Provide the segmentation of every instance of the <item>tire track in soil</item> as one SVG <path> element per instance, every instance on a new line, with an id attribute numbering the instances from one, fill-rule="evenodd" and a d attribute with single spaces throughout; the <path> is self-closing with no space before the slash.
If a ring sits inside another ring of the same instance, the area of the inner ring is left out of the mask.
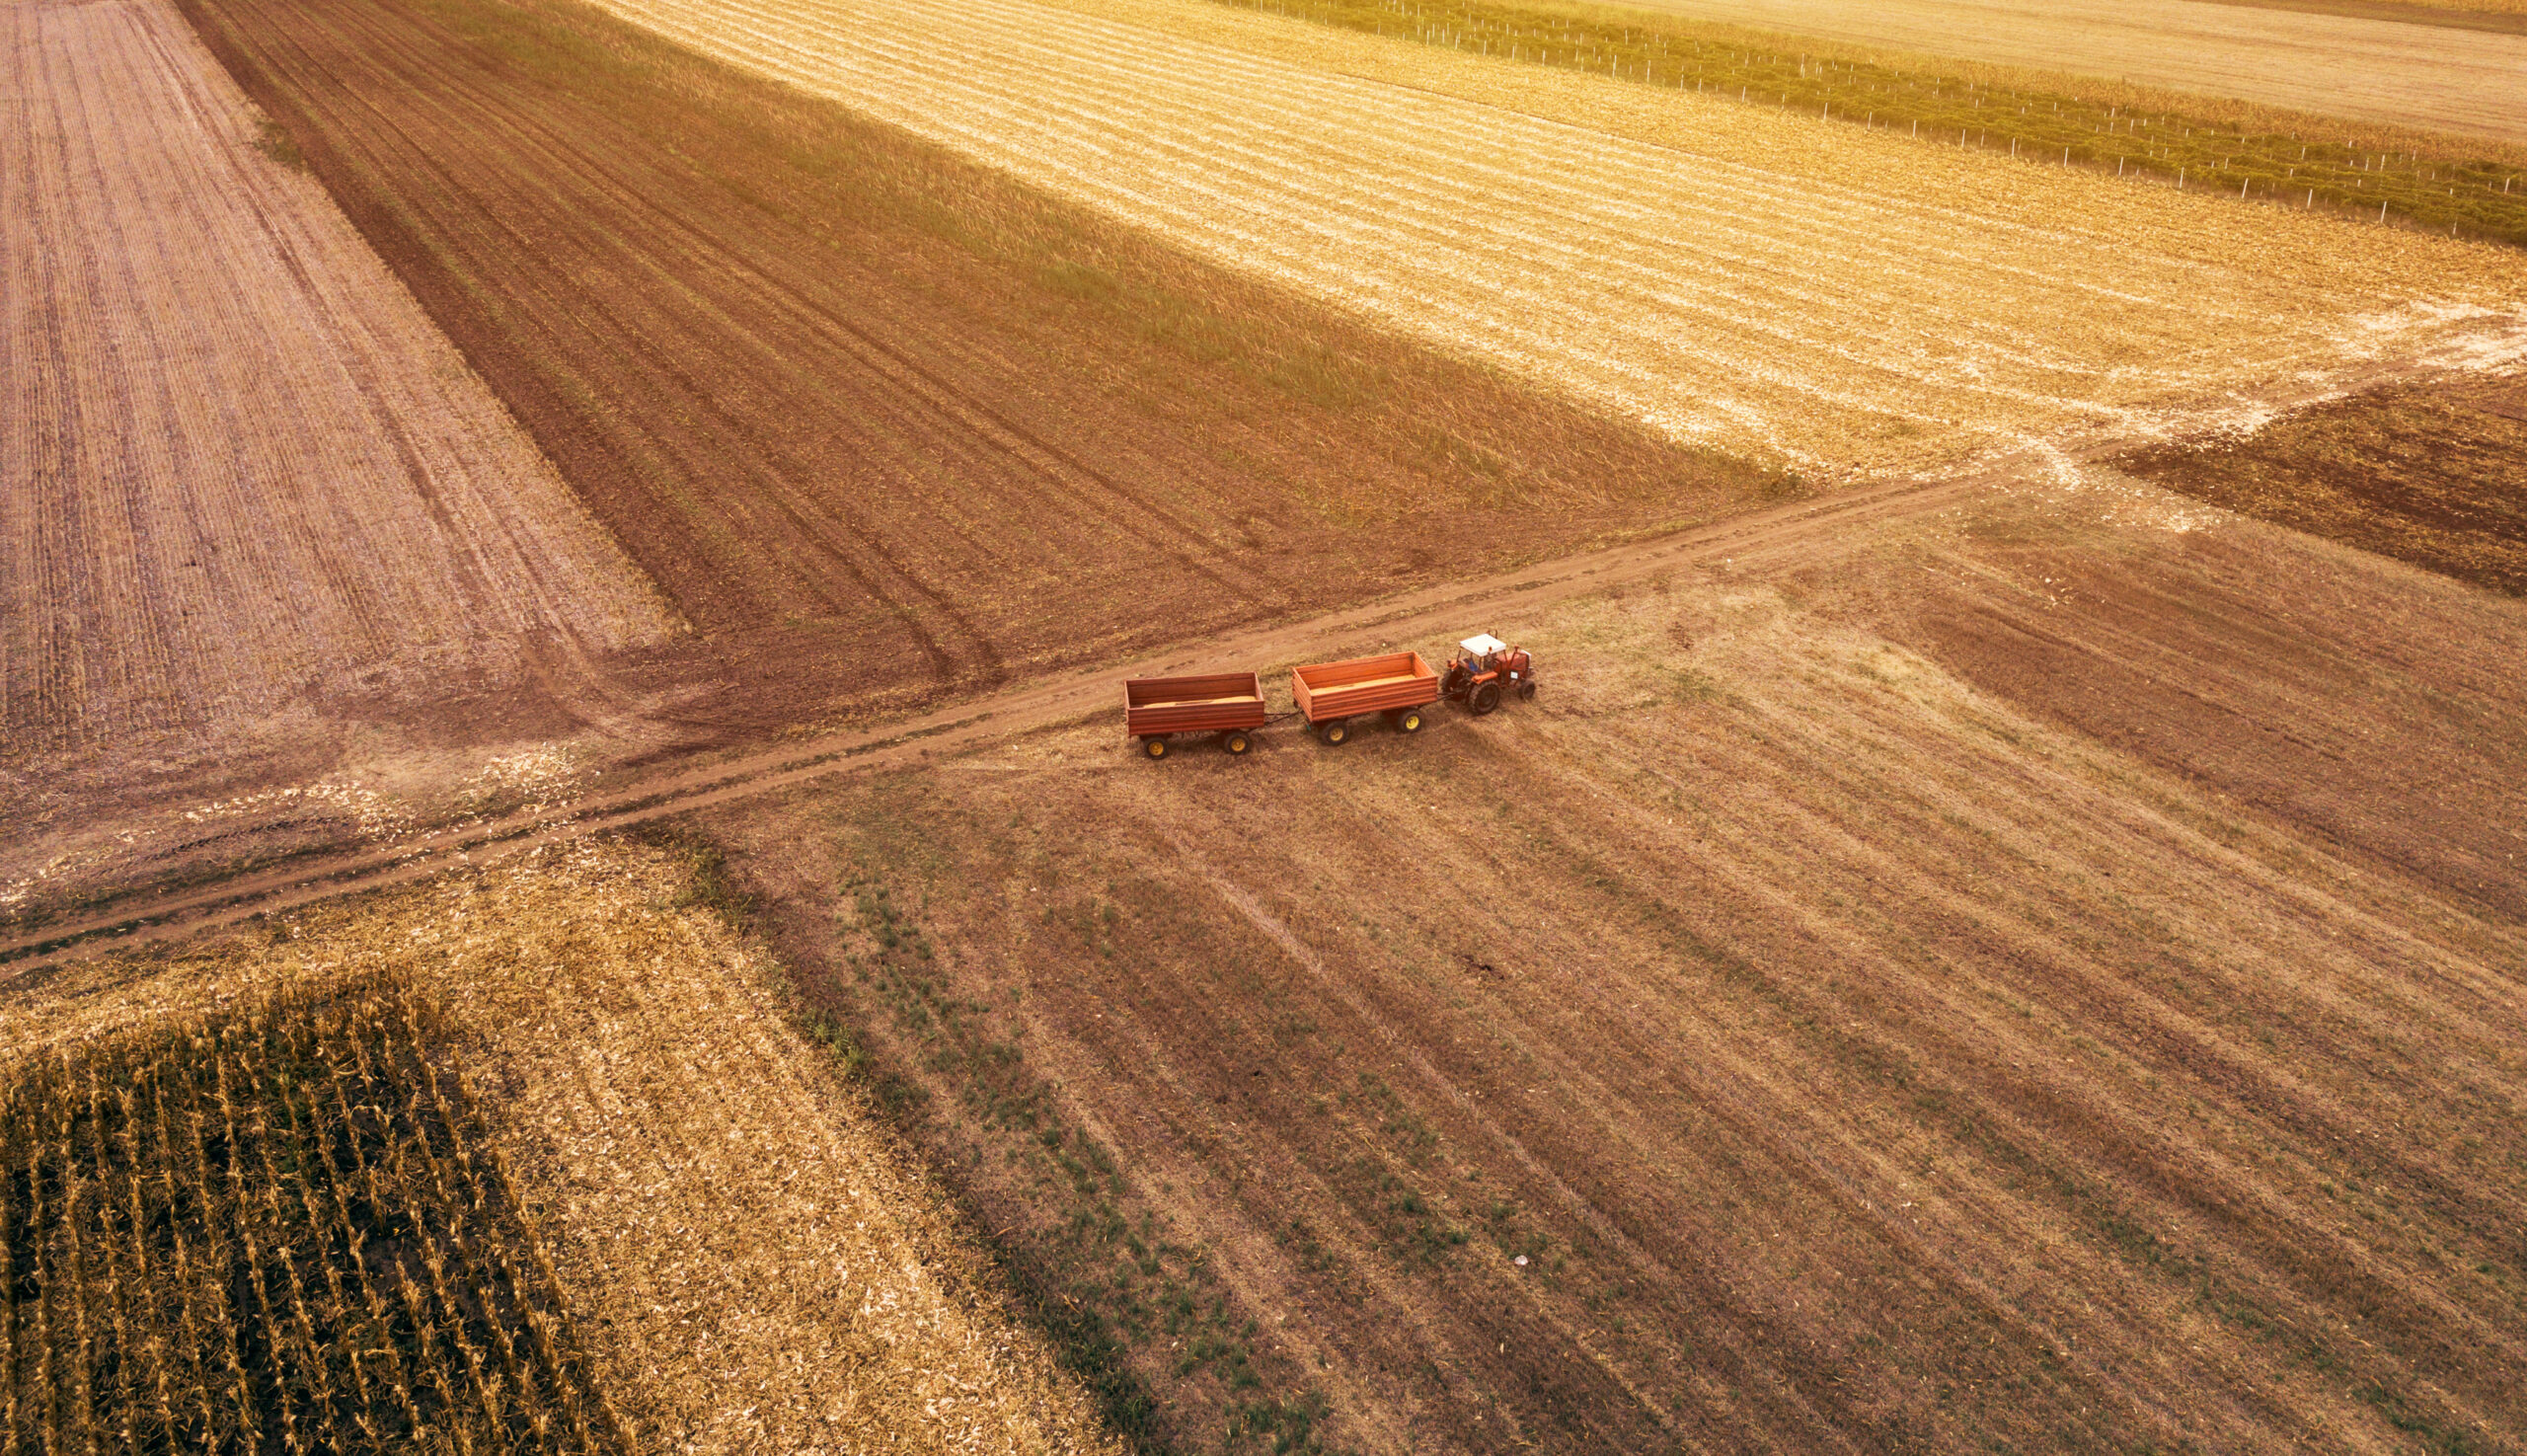
<path id="1" fill-rule="evenodd" d="M 960 666 L 960 656 L 941 646 L 935 625 L 941 618 L 964 647 L 963 663 L 990 664 L 990 644 L 938 593 L 911 575 L 872 533 L 818 511 L 780 491 L 758 489 L 758 498 L 769 500 L 783 523 L 757 533 L 775 554 L 813 559 L 840 571 L 882 615 L 911 637 L 935 676 L 953 676 Z M 406 45 L 403 36 L 359 25 L 360 17 L 346 14 L 341 24 L 358 32 L 354 54 L 395 57 L 399 63 L 378 68 L 415 84 L 435 78 L 458 98 L 429 98 L 436 119 L 445 128 L 514 129 L 515 121 L 485 102 L 480 88 L 466 88 L 439 50 Z M 687 219 L 660 213 L 591 158 L 539 129 L 533 142 L 544 158 L 519 174 L 532 177 L 539 169 L 597 183 L 636 220 L 619 225 L 695 237 Z M 646 363 L 671 380 L 725 431 L 738 425 L 691 371 L 675 363 L 645 329 L 623 325 L 615 331 Z M 477 220 L 499 237 L 508 251 L 525 254 L 540 246 L 533 233 L 556 226 L 548 208 L 519 201 L 513 206 L 485 208 Z M 285 27 L 278 34 L 308 71 L 338 71 L 341 57 L 315 55 Z M 565 314 L 616 317 L 603 298 L 590 294 L 551 300 Z M 846 610 L 850 602 L 816 586 L 817 573 L 796 573 L 829 611 Z M 650 288 L 672 291 L 686 286 L 677 274 L 661 270 L 645 279 Z M 686 612 L 706 625 L 715 625 L 709 600 L 696 601 L 685 593 Z M 447 192 L 461 192 L 461 180 L 433 165 L 434 178 Z M 869 402 L 876 413 L 894 417 L 895 401 L 881 393 Z M 705 253 L 702 266 L 726 269 L 729 263 Z M 921 598 L 932 610 L 926 614 L 901 598 L 907 594 Z M 543 212 L 540 230 L 521 219 Z M 762 488 L 768 480 L 757 474 L 750 482 Z M 392 123 L 381 111 L 375 123 Z"/>
<path id="2" fill-rule="evenodd" d="M 1758 1376 L 1772 1373 L 1756 1351 L 1788 1343 L 1794 1333 L 1786 1323 L 1748 1319 L 1729 1296 L 1733 1275 L 1689 1242 L 1675 1220 L 1631 1220 L 1606 1211 L 1622 1203 L 1577 1187 L 1559 1169 L 1572 1166 L 1571 1148 L 1556 1145 L 1554 1122 L 1541 1123 L 1540 1135 L 1522 1135 L 1467 1094 L 1476 1068 L 1441 1064 L 1404 1029 L 1408 1023 L 1342 983 L 1305 943 L 1172 825 L 1154 817 L 1149 825 L 1189 869 L 1306 971 L 1320 999 L 1343 1009 L 1346 1025 L 1366 1030 L 1427 1097 L 1453 1113 L 1446 1135 L 1459 1150 L 1487 1146 L 1506 1158 L 1570 1223 L 1587 1229 L 1621 1256 L 1692 1302 L 1676 1310 L 1680 1323 L 1710 1332 L 1725 1353 L 1716 1366 L 1707 1342 L 1701 1378 L 1763 1410 L 1768 1428 L 1798 1430 L 1809 1450 L 1871 1448 L 1851 1433 L 1870 1424 L 1837 1391 L 1848 1371 L 1826 1351 L 1770 1386 Z M 1740 1139 L 1771 1148 L 1814 1185 L 1846 1195 L 1855 1191 L 1826 1163 L 1754 1109 L 1734 1068 L 1694 1079 L 1695 1097 L 1729 1122 Z M 1592 1348 L 1588 1331 L 1529 1289 L 1524 1302 L 1532 1317 L 1588 1356 L 1595 1379 L 1620 1393 L 1620 1400 L 1588 1400 L 1585 1388 L 1567 1391 L 1589 1409 L 1632 1407 L 1672 1440 L 1687 1434 L 1672 1409 L 1613 1358 Z M 1937 1269 L 1939 1280 L 1991 1318 L 2013 1320 L 2002 1301 L 1943 1255 L 1889 1222 L 1883 1231 L 1896 1252 Z M 1180 1225 L 1211 1226 L 1220 1244 L 1226 1233 L 1191 1199 L 1167 1199 Z M 1242 1291 L 1250 1307 L 1267 1307 L 1287 1282 L 1249 1279 Z M 1707 1440 L 1724 1440 L 1725 1430 L 1701 1419 L 1692 1434 Z M 1415 1294 L 1398 1286 L 1385 1294 L 1398 1302 L 1419 1302 Z M 1600 1429 L 1600 1439 L 1625 1439 L 1627 1432 Z M 1556 1080 L 1568 1092 L 1580 1080 L 1567 1075 Z"/>
<path id="3" fill-rule="evenodd" d="M 1013 1008 L 1013 1035 L 1144 1185 L 1182 1188 L 1178 1238 L 1228 1248 L 1251 1311 L 1308 1326 L 1292 1342 L 1332 1349 L 1339 1408 L 1414 1422 L 1412 1445 L 1487 1446 L 1480 1428 L 1444 1426 L 1459 1387 L 1507 1393 L 1597 1351 L 1537 1321 L 1517 1355 L 1453 1367 L 1532 1285 L 1511 1275 L 1386 1301 L 1260 1251 L 1299 1211 L 1326 1243 L 1376 1264 L 1393 1234 L 1343 1219 L 1340 1135 L 1305 1099 L 1379 1069 L 1442 1137 L 1421 1192 L 1476 1164 L 1488 1188 L 1521 1158 L 1489 1130 L 1503 1122 L 1554 1177 L 1518 1185 L 1539 1209 L 1563 1209 L 1566 1188 L 1653 1257 L 1613 1262 L 1595 1288 L 1652 1281 L 1614 1309 L 1713 1349 L 1708 1328 L 1739 1329 L 1773 1365 L 1743 1406 L 1715 1403 L 1696 1431 L 1723 1445 L 1970 1448 L 1985 1433 L 2020 1447 L 2398 1445 L 2422 1426 L 2497 1437 L 2518 1430 L 2516 1289 L 2471 1268 L 2515 1261 L 2518 1133 L 2508 1097 L 2519 926 L 2451 901 L 2424 876 L 2351 874 L 2330 846 L 2079 733 L 2055 738 L 1994 698 L 1963 704 L 1868 673 L 1818 674 L 1813 641 L 1841 611 L 1818 604 L 1776 654 L 1722 655 L 1723 697 L 1683 710 L 1639 699 L 1662 654 L 1602 631 L 1605 601 L 1564 628 L 1551 708 L 1538 718 L 1343 758 L 1297 749 L 1260 792 L 1225 762 L 1151 774 L 1102 759 L 1094 731 L 1056 734 L 870 794 L 832 793 L 710 821 L 747 886 L 778 907 L 803 974 L 833 958 L 831 882 L 880 866 L 899 904 L 928 884 L 925 933 L 947 951 L 940 998 Z M 2246 524 L 2106 548 L 2098 571 L 2161 556 L 2220 580 L 2239 542 L 2263 543 L 2262 601 L 2291 604 L 2322 570 L 2378 624 L 2353 645 L 2389 662 L 2433 642 L 2424 610 L 2515 634 L 2508 604 Z M 2031 506 L 2025 518 L 1893 533 L 1949 570 L 2028 550 L 2055 573 L 2078 546 L 2027 537 L 2063 521 Z M 1855 564 L 1792 547 L 1665 597 L 1696 606 L 1770 582 L 1823 596 Z M 1853 1418 L 1825 1438 L 1758 1412 L 1764 1390 L 1821 1368 Z M 1676 758 L 1705 818 L 1665 817 L 1635 772 Z M 1110 960 L 1059 928 L 1103 900 L 1124 910 Z M 1234 935 L 1241 895 L 1218 890 L 1221 869 L 1296 934 Z M 1448 954 L 1498 935 L 1511 979 L 1462 974 Z M 1660 1261 L 1715 1278 L 1718 1303 L 1670 1296 Z M 2232 671 L 2299 654 L 2261 631 L 2239 642 Z M 2124 621 L 2110 597 L 2063 616 L 2111 635 Z M 1116 829 L 1078 846 L 1059 827 L 1088 814 Z M 2452 649 L 2436 681 L 2465 681 L 2470 656 Z M 2514 713 L 2498 728 L 2511 762 L 2526 742 Z M 1503 791 L 1522 800 L 1504 823 L 1485 810 Z M 1755 1258 L 1785 1224 L 1792 1254 Z M 2398 694 L 2356 701 L 2393 718 Z M 1715 1186 L 1748 1206 L 1708 1207 Z"/>

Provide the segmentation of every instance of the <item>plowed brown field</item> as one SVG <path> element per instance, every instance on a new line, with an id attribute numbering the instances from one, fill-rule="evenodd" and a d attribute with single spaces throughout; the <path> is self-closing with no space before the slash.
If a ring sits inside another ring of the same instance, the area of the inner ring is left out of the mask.
<path id="1" fill-rule="evenodd" d="M 2177 428 L 2237 416 L 2236 394 L 2320 384 L 2457 345 L 2515 353 L 2527 334 L 2526 296 L 2511 255 L 2268 209 L 2243 208 L 2089 173 L 1955 151 L 1716 100 L 1170 0 L 947 3 L 930 0 L 607 0 L 607 7 L 693 45 L 839 100 L 1215 259 L 1572 392 L 1681 438 L 1834 475 L 1949 464 L 1996 447 Z"/>
<path id="2" fill-rule="evenodd" d="M 668 636 L 671 615 L 314 183 L 259 149 L 258 117 L 170 7 L 147 0 L 26 0 L 0 11 L 0 752 L 21 772 L 36 756 L 107 743 L 129 758 L 233 751 L 341 698 L 415 699 L 520 678 L 536 653 L 613 651 Z"/>
<path id="3" fill-rule="evenodd" d="M 1630 430 L 1173 252 L 833 106 L 700 57 L 578 5 L 419 4 L 409 0 L 186 0 L 214 49 L 284 123 L 348 210 L 604 518 L 699 627 L 712 634 L 789 629 L 767 696 L 806 717 L 825 697 L 987 682 L 1027 664 L 1341 600 L 1615 528 L 1669 522 L 1744 501 L 1756 473 Z"/>
<path id="4" fill-rule="evenodd" d="M 603 613 L 616 590 L 574 578 L 566 561 L 523 582 L 502 575 L 539 547 L 530 522 L 484 519 L 486 479 L 596 535 L 442 345 L 432 375 L 269 365 L 273 348 L 329 329 L 351 346 L 379 328 L 237 287 L 279 265 L 209 245 L 90 260 L 110 282 L 135 267 L 167 272 L 150 326 L 171 338 L 226 341 L 236 355 L 124 351 L 95 360 L 90 407 L 167 380 L 192 413 L 175 425 L 146 410 L 120 431 L 86 421 L 85 457 L 42 466 L 35 480 L 120 490 L 125 456 L 209 496 L 140 501 L 134 603 L 101 619 L 76 596 L 11 615 L 12 650 L 77 663 L 92 692 L 125 655 L 209 679 L 268 669 L 309 687 L 291 718 L 265 725 L 254 754 L 151 754 L 148 774 L 132 772 L 131 741 L 0 779 L 0 910 L 77 898 L 73 881 L 180 877 L 231 860 L 374 835 L 506 796 L 524 781 L 728 741 L 1310 610 L 1758 504 L 1791 483 L 1662 439 L 1202 264 L 829 104 L 700 57 L 571 4 L 207 1 L 192 8 L 198 29 L 282 125 L 277 150 L 294 150 L 697 632 L 665 646 L 607 652 L 641 635 L 549 632 L 510 673 L 509 623 Z M 365 481 L 360 434 L 431 381 L 494 414 L 509 464 L 491 476 L 444 476 L 439 426 L 404 421 L 445 530 L 416 498 L 365 503 L 303 483 Z M 229 117 L 219 167 L 235 186 L 150 193 L 150 206 L 264 209 L 286 242 L 292 209 L 322 205 L 303 179 L 238 143 L 255 132 Z M 437 676 L 402 658 L 345 703 L 315 666 L 361 630 L 396 642 L 464 624 L 434 651 Z M 103 174 L 144 169 L 191 133 L 127 97 L 73 130 L 80 146 L 133 130 Z M 13 118 L 105 103 L 72 83 L 112 47 L 63 49 Z M 24 308 L 90 297 L 77 273 L 11 269 L 8 295 Z M 62 170 L 82 153 L 37 156 L 0 185 L 77 191 Z M 84 518 L 53 511 L 11 542 L 49 551 Z M 83 339 L 21 312 L 22 347 Z M 291 312 L 260 333 L 230 317 L 259 299 Z M 39 677 L 11 659 L 5 687 L 33 713 Z M 15 430 L 1 449 L 68 449 L 43 429 Z M 420 328 L 392 281 L 366 257 L 363 275 Z M 120 10 L 26 7 L 101 27 Z M 357 253 L 337 217 L 322 246 Z M 2 406 L 51 408 L 39 386 Z"/>
<path id="5" fill-rule="evenodd" d="M 2421 565 L 2517 596 L 2527 591 L 2527 380 L 2511 374 L 2453 388 L 2391 387 L 2318 405 L 2246 435 L 2148 447 L 2121 458 L 2120 467 L 2214 503 Z"/>
<path id="6" fill-rule="evenodd" d="M 1546 683 L 1536 702 L 1331 750 L 1284 731 L 1253 756 L 1138 760 L 1104 722 L 795 805 L 714 816 L 799 966 L 874 1037 L 896 1100 L 1041 1287 L 1135 1350 L 1165 1428 L 1198 1445 L 1268 1401 L 1330 1443 L 1369 1450 L 2502 1449 L 2527 1437 L 2527 1125 L 2519 1117 L 2527 957 L 2527 725 L 2510 685 L 2527 644 L 2521 603 L 2096 477 L 2074 496 L 2029 495 L 1765 548 L 1665 582 L 1489 626 L 1538 646 Z M 1226 1355 L 1168 1321 L 1195 1249 L 1254 1324 Z"/>

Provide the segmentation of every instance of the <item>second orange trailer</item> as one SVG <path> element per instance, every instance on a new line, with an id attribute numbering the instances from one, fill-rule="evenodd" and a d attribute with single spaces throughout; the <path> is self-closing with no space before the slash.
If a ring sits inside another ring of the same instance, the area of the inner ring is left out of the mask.
<path id="1" fill-rule="evenodd" d="M 1327 744 L 1340 744 L 1351 735 L 1353 720 L 1381 714 L 1400 732 L 1417 732 L 1424 726 L 1426 709 L 1438 700 L 1441 686 L 1435 670 L 1415 651 L 1293 667 L 1291 675 L 1292 694 L 1299 711 Z"/>

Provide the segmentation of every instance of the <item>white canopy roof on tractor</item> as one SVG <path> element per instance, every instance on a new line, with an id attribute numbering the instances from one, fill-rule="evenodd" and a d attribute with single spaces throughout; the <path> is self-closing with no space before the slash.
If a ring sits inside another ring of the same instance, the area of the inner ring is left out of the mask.
<path id="1" fill-rule="evenodd" d="M 1460 646 L 1465 651 L 1478 657 L 1505 651 L 1510 645 L 1487 633 L 1477 635 L 1461 642 Z"/>

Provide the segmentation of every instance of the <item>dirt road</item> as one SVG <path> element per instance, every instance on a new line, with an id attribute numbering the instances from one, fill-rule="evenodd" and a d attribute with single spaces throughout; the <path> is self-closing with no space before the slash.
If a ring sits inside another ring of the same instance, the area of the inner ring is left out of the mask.
<path id="1" fill-rule="evenodd" d="M 2328 115 L 2527 143 L 2527 36 L 2186 0 L 1890 0 L 1886 3 L 1812 3 L 1808 0 L 1634 0 L 1646 8 L 1848 43 L 2087 75 Z"/>
<path id="2" fill-rule="evenodd" d="M 138 389 L 143 410 L 117 433 L 91 417 L 81 454 L 35 473 L 149 514 L 134 566 L 152 584 L 105 618 L 72 581 L 0 623 L 19 651 L 78 652 L 92 694 L 123 654 L 159 651 L 176 675 L 289 669 L 285 709 L 239 692 L 220 699 L 260 730 L 209 757 L 124 734 L 94 750 L 53 752 L 10 724 L 0 760 L 0 912 L 31 882 L 167 852 L 207 864 L 312 848 L 387 800 L 436 818 L 528 794 L 553 770 L 761 740 L 795 727 L 900 713 L 1053 663 L 1125 656 L 1217 628 L 1278 619 L 1746 509 L 1786 484 L 1747 463 L 1681 445 L 1196 260 L 893 130 L 569 3 L 202 0 L 192 18 L 359 230 L 223 123 L 214 170 L 123 208 L 136 261 L 116 263 L 106 232 L 27 257 L 168 272 L 117 348 L 129 375 L 90 374 L 95 399 L 16 393 L 0 409 L 108 407 L 108 386 Z M 523 494 L 594 531 L 446 347 L 450 339 L 694 631 L 664 644 L 544 630 L 518 672 L 506 623 L 603 612 L 609 592 L 562 572 L 502 584 L 534 522 L 477 520 L 480 478 L 431 475 L 453 444 L 406 421 L 444 532 L 418 497 L 324 497 L 364 483 L 404 389 L 452 379 L 500 425 Z M 371 360 L 379 401 L 340 397 L 344 368 L 269 356 L 312 331 L 354 346 L 384 326 L 294 305 L 268 255 L 151 251 L 185 205 L 287 227 L 311 205 L 407 326 L 426 332 L 396 280 L 446 330 L 423 376 Z M 110 184 L 191 134 L 151 120 L 158 93 L 110 98 L 71 83 L 114 50 L 83 43 L 28 93 L 46 107 L 115 104 L 91 128 L 139 128 L 96 168 Z M 371 662 L 346 686 L 319 670 L 331 638 L 356 630 L 431 641 L 433 669 Z M 0 281 L 15 306 L 88 297 L 77 272 L 29 268 Z M 83 519 L 59 513 L 11 536 L 12 572 Z M 49 665 L 9 658 L 0 691 L 27 713 Z M 179 394 L 159 401 L 141 325 L 183 335 L 162 365 Z M 170 844 L 134 848 L 119 828 L 172 804 Z M 45 153 L 0 187 L 63 186 L 65 156 Z M 205 496 L 124 501 L 123 454 L 142 484 Z M 122 8 L 15 7 L 101 28 Z M 70 447 L 31 420 L 0 450 Z M 288 312 L 259 332 L 231 315 L 263 305 Z M 37 343 L 82 338 L 21 313 Z M 212 534 L 196 571 L 181 519 Z M 53 217 L 33 194 L 9 226 Z M 185 404 L 187 434 L 150 412 Z"/>
<path id="3" fill-rule="evenodd" d="M 1316 618 L 1185 645 L 1144 659 L 1082 668 L 881 726 L 786 742 L 738 754 L 619 776 L 612 782 L 515 813 L 409 836 L 395 835 L 372 848 L 301 858 L 273 871 L 212 877 L 207 883 L 161 891 L 124 882 L 83 911 L 0 938 L 0 962 L 19 975 L 38 963 L 80 954 L 76 947 L 108 934 L 124 946 L 188 936 L 318 900 L 428 877 L 453 862 L 477 863 L 590 832 L 629 827 L 847 773 L 915 763 L 994 738 L 1110 712 L 1127 677 L 1320 659 L 1539 603 L 1557 601 L 1786 537 L 1812 539 L 1881 515 L 1938 509 L 1985 484 L 1966 480 L 1882 486 L 1554 563 L 1443 585 Z"/>
<path id="4" fill-rule="evenodd" d="M 268 155 L 252 110 L 171 7 L 151 0 L 30 1 L 0 7 L 0 749 L 13 781 L 42 761 L 100 751 L 152 775 L 208 755 L 246 755 L 312 727 L 331 699 L 407 699 L 525 676 L 534 657 L 614 651 L 667 638 L 671 615 L 311 179 Z"/>
<path id="5" fill-rule="evenodd" d="M 2495 337 L 2517 349 L 2522 288 L 2508 258 L 2475 249 L 1995 157 L 1929 148 L 1865 129 L 1247 12 L 1143 0 L 938 4 L 928 0 L 758 0 L 704 7 L 673 0 L 609 0 L 608 8 L 698 48 L 796 82 L 1214 259 L 1589 399 L 1664 432 L 1832 476 L 1941 466 L 2027 442 L 2151 432 L 2224 418 L 2230 394 Z"/>

